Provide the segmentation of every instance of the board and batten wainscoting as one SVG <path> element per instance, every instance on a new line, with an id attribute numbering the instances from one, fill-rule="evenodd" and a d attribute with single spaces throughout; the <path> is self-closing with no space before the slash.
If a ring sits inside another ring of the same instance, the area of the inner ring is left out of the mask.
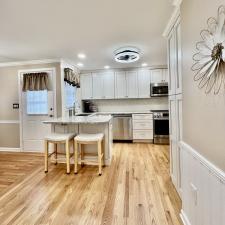
<path id="1" fill-rule="evenodd" d="M 180 142 L 181 152 L 181 170 L 182 199 L 182 204 L 181 217 L 185 225 L 225 225 L 225 173 L 214 165 L 201 155 L 197 151 L 187 144 L 183 142 Z"/>

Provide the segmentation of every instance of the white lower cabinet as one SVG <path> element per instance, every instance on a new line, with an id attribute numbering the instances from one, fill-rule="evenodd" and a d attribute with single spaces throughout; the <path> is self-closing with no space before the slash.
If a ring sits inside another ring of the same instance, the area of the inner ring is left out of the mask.
<path id="1" fill-rule="evenodd" d="M 134 114 L 132 115 L 133 127 L 133 138 L 134 142 L 142 141 L 147 142 L 154 140 L 153 139 L 153 115 L 151 114 Z"/>
<path id="2" fill-rule="evenodd" d="M 170 169 L 172 180 L 180 196 L 182 192 L 181 187 L 181 161 L 180 146 L 180 142 L 182 139 L 182 95 L 174 95 L 169 97 L 169 101 L 170 121 Z"/>

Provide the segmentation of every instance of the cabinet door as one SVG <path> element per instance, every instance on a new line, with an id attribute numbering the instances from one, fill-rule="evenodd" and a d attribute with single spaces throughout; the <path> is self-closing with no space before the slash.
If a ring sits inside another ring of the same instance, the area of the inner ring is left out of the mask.
<path id="1" fill-rule="evenodd" d="M 161 69 L 153 69 L 155 70 L 151 70 L 151 83 L 163 83 L 163 70 Z"/>
<path id="2" fill-rule="evenodd" d="M 116 85 L 115 86 L 115 97 L 118 98 L 126 98 L 128 97 L 127 93 L 126 78 L 126 72 L 124 71 L 120 71 L 122 72 L 115 72 Z"/>
<path id="3" fill-rule="evenodd" d="M 174 30 L 172 30 L 168 39 L 168 63 L 169 69 L 168 73 L 169 77 L 169 95 L 174 95 L 176 92 L 176 58 L 176 50 L 175 39 L 175 35 Z"/>
<path id="4" fill-rule="evenodd" d="M 82 74 L 81 77 L 81 91 L 82 99 L 92 99 L 93 95 L 92 90 L 92 74 L 90 73 L 88 74 Z"/>
<path id="5" fill-rule="evenodd" d="M 182 92 L 182 62 L 181 57 L 182 59 L 181 46 L 181 27 L 180 22 L 179 20 L 175 26 L 176 38 L 176 68 L 177 72 L 176 73 L 176 94 L 181 94 Z"/>
<path id="6" fill-rule="evenodd" d="M 137 75 L 137 71 L 130 71 L 126 72 L 127 93 L 128 98 L 138 98 L 138 88 Z"/>
<path id="7" fill-rule="evenodd" d="M 92 74 L 93 86 L 93 99 L 100 99 L 104 98 L 104 87 L 103 89 L 104 85 L 103 87 L 104 83 L 104 74 L 100 73 L 94 73 Z"/>
<path id="8" fill-rule="evenodd" d="M 150 73 L 149 69 L 142 69 L 144 70 L 139 70 L 138 73 L 138 87 L 139 95 L 138 93 L 139 98 L 150 98 Z"/>
<path id="9" fill-rule="evenodd" d="M 115 97 L 115 85 L 114 72 L 106 72 L 103 77 L 104 83 L 104 98 L 109 99 L 114 99 Z"/>

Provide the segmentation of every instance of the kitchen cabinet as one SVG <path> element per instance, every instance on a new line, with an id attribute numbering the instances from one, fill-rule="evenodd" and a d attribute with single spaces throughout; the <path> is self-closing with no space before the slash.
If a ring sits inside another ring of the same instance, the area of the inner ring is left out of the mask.
<path id="1" fill-rule="evenodd" d="M 137 98 L 138 96 L 138 84 L 137 75 L 137 71 L 128 71 L 127 73 L 126 71 L 126 76 L 127 90 L 127 94 L 128 98 Z"/>
<path id="2" fill-rule="evenodd" d="M 106 72 L 102 73 L 94 73 L 92 74 L 93 86 L 93 99 L 112 99 L 115 97 L 114 92 L 114 73 L 112 72 Z"/>
<path id="3" fill-rule="evenodd" d="M 153 140 L 153 115 L 151 114 L 134 114 L 132 115 L 133 131 L 133 141 L 136 142 L 152 142 Z"/>
<path id="4" fill-rule="evenodd" d="M 115 79 L 116 83 L 115 88 L 115 97 L 118 98 L 125 98 L 129 97 L 127 95 L 127 90 L 126 77 L 126 73 L 125 71 L 121 71 L 119 72 L 115 72 Z"/>
<path id="5" fill-rule="evenodd" d="M 167 69 L 154 69 L 152 70 L 151 71 L 151 83 L 164 83 L 168 82 L 167 71 Z"/>
<path id="6" fill-rule="evenodd" d="M 138 71 L 138 97 L 141 98 L 150 98 L 150 84 L 151 80 L 150 71 L 149 69 L 142 69 Z"/>
<path id="7" fill-rule="evenodd" d="M 180 19 L 178 18 L 174 26 L 169 35 L 168 40 L 168 54 L 169 74 L 169 95 L 180 94 L 182 93 L 182 73 L 181 75 L 182 64 L 181 57 L 182 59 L 181 46 L 181 30 Z"/>
<path id="8" fill-rule="evenodd" d="M 179 194 L 181 194 L 181 164 L 180 166 L 181 156 L 180 151 L 181 151 L 179 142 L 182 140 L 182 95 L 171 95 L 173 96 L 169 96 L 169 101 L 170 121 L 170 154 L 171 160 L 170 169 L 172 180 Z"/>
<path id="9" fill-rule="evenodd" d="M 92 84 L 93 86 L 92 79 L 92 74 L 90 73 L 86 74 L 83 74 L 81 77 L 81 93 L 82 99 L 92 99 L 93 97 L 93 91 L 92 86 L 93 88 Z"/>
<path id="10" fill-rule="evenodd" d="M 115 97 L 118 98 L 138 98 L 138 92 L 137 75 L 137 71 L 118 71 L 120 72 L 115 72 L 116 85 L 115 86 Z"/>

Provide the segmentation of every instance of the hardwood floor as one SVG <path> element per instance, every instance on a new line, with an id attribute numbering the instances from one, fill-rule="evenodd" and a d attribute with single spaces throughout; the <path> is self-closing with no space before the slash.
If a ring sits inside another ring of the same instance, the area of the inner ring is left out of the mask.
<path id="1" fill-rule="evenodd" d="M 40 165 L 40 156 L 32 155 L 32 161 L 30 156 L 25 154 L 22 158 L 18 158 L 18 154 L 0 154 L 0 164 L 4 161 L 4 165 L 0 165 L 0 186 L 6 177 L 5 171 L 10 173 L 12 177 L 17 176 L 17 172 L 23 174 L 16 179 L 14 184 L 9 182 L 9 188 L 0 195 L 0 224 L 31 225 L 47 224 L 66 225 L 109 225 L 113 224 L 122 225 L 136 225 L 140 224 L 153 225 L 177 225 L 182 224 L 179 217 L 179 213 L 181 206 L 181 202 L 173 186 L 169 177 L 168 146 L 156 146 L 149 144 L 114 144 L 114 155 L 111 166 L 103 168 L 103 174 L 100 178 L 97 174 L 99 168 L 91 166 L 86 166 L 81 169 L 77 175 L 72 174 L 66 175 L 65 165 L 51 165 L 48 174 L 44 174 L 44 157 Z M 7 181 L 4 185 L 8 185 Z"/>

